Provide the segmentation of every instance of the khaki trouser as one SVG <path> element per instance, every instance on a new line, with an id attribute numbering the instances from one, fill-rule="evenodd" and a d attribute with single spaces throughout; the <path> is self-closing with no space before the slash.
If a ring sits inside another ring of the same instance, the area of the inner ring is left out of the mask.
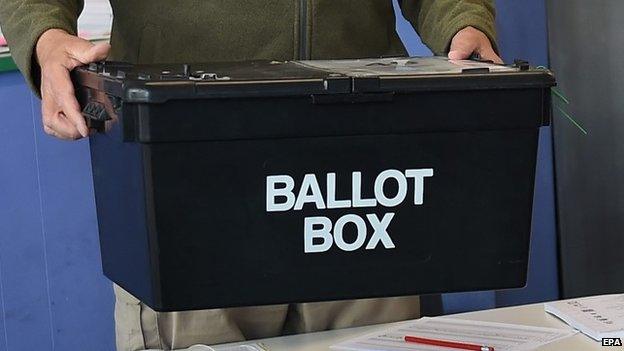
<path id="1" fill-rule="evenodd" d="M 390 322 L 418 318 L 420 314 L 420 305 L 418 297 L 387 298 L 329 302 L 219 309 L 179 312 L 157 313 L 115 284 L 116 305 L 115 311 L 117 351 L 134 351 L 153 348 L 167 350 L 185 348 L 195 344 L 215 344 L 278 336 L 283 334 L 302 333 Z"/>

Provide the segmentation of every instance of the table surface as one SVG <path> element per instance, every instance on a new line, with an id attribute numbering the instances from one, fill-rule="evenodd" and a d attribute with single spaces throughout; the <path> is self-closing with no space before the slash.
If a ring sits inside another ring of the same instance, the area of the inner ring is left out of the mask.
<path id="1" fill-rule="evenodd" d="M 263 343 L 272 351 L 310 351 L 329 350 L 329 346 L 376 330 L 385 329 L 389 325 L 376 325 L 372 326 L 344 329 L 272 338 L 253 341 Z M 444 316 L 471 320 L 486 321 L 566 329 L 570 328 L 563 322 L 544 311 L 544 307 L 542 303 L 528 305 L 488 310 L 452 315 Z M 585 351 L 600 350 L 605 350 L 600 343 L 579 332 L 574 336 L 543 346 L 537 350 L 544 351 L 568 351 L 581 350 Z M 231 346 L 246 343 L 232 343 Z M 611 347 L 610 349 L 621 349 Z"/>

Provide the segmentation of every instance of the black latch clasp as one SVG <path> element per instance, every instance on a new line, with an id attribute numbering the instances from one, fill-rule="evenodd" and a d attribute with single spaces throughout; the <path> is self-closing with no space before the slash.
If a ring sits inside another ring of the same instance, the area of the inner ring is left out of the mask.
<path id="1" fill-rule="evenodd" d="M 528 61 L 519 59 L 515 59 L 514 61 L 514 65 L 513 66 L 519 69 L 521 70 L 519 71 L 526 71 L 530 69 L 530 65 Z"/>
<path id="2" fill-rule="evenodd" d="M 83 108 L 82 114 L 86 121 L 87 127 L 91 129 L 95 129 L 97 132 L 105 132 L 105 122 L 112 119 L 107 112 L 105 107 L 102 103 L 96 102 L 90 102 Z"/>

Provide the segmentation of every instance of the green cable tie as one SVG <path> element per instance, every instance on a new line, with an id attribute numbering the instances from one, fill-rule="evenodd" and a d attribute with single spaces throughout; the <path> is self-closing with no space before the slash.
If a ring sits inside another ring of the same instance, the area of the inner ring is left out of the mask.
<path id="1" fill-rule="evenodd" d="M 553 94 L 560 99 L 566 104 L 567 104 L 571 103 L 569 101 L 563 94 L 560 90 L 556 88 L 552 88 L 551 90 L 552 94 Z"/>
<path id="2" fill-rule="evenodd" d="M 559 106 L 555 104 L 554 106 L 568 119 L 583 133 L 588 136 L 588 132 L 578 123 L 565 111 Z"/>

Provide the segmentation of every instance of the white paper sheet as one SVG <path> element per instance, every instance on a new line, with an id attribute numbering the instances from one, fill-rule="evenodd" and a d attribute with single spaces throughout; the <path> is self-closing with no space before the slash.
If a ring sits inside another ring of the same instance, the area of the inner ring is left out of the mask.
<path id="1" fill-rule="evenodd" d="M 189 348 L 172 350 L 175 351 L 270 351 L 268 347 L 262 343 L 254 343 L 250 344 L 245 344 L 233 346 L 224 345 L 220 346 L 209 346 L 200 344 L 191 346 Z M 160 349 L 150 349 L 148 350 L 141 350 L 144 351 L 164 351 Z"/>
<path id="2" fill-rule="evenodd" d="M 476 321 L 448 318 L 422 318 L 422 319 L 403 323 L 391 328 L 343 342 L 332 346 L 332 350 L 367 351 L 439 351 L 443 348 L 404 342 L 404 337 L 408 335 L 440 340 L 452 341 L 492 347 L 497 351 L 521 351 L 532 350 L 541 346 L 573 335 L 578 332 L 571 329 L 557 329 L 498 323 Z"/>
<path id="3" fill-rule="evenodd" d="M 624 294 L 615 294 L 613 295 L 605 295 L 551 302 L 545 304 L 545 310 L 561 319 L 568 324 L 596 340 L 599 341 L 603 338 L 612 337 L 624 338 Z"/>
<path id="4" fill-rule="evenodd" d="M 262 343 L 254 343 L 252 344 L 248 344 L 233 346 L 215 346 L 213 347 L 215 351 L 270 351 L 268 347 Z"/>
<path id="5" fill-rule="evenodd" d="M 484 62 L 479 62 L 467 60 L 450 60 L 445 57 L 428 57 L 426 58 L 414 57 L 408 58 L 383 58 L 339 60 L 293 61 L 302 65 L 326 71 L 358 77 L 379 76 L 412 75 L 430 75 L 461 74 L 464 69 L 487 69 L 491 72 L 514 72 L 519 70 L 517 68 Z"/>

